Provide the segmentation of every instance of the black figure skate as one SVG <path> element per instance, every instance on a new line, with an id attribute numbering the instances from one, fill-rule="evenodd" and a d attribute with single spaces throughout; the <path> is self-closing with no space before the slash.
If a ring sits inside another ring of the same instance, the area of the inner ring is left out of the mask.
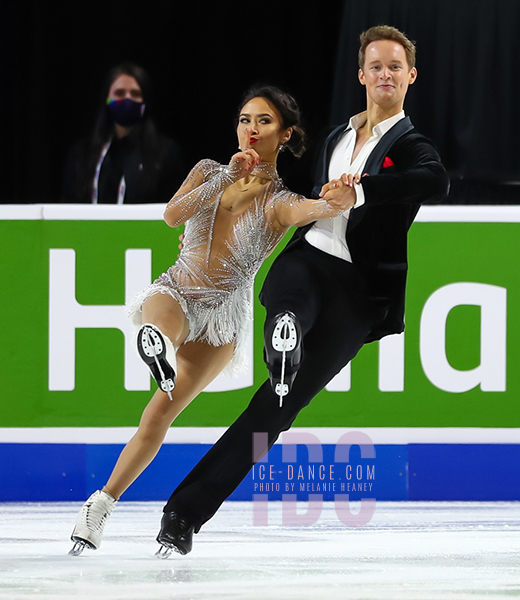
<path id="1" fill-rule="evenodd" d="M 295 379 L 303 357 L 302 344 L 302 333 L 298 318 L 291 312 L 287 311 L 277 315 L 270 324 L 266 327 L 265 338 L 264 358 L 269 372 L 269 376 L 274 393 L 279 396 L 280 408 L 283 403 L 283 397 L 289 393 Z"/>
<path id="2" fill-rule="evenodd" d="M 186 518 L 182 517 L 175 511 L 165 512 L 162 518 L 161 525 L 161 529 L 156 539 L 161 546 L 155 555 L 160 558 L 168 558 L 174 551 L 184 556 L 191 551 L 194 531 L 194 526 Z"/>
<path id="3" fill-rule="evenodd" d="M 148 366 L 154 378 L 162 391 L 168 394 L 170 400 L 173 400 L 171 393 L 175 387 L 176 371 L 177 369 L 175 349 L 170 339 L 165 335 L 153 324 L 148 323 L 141 326 L 137 334 L 137 346 L 139 354 L 143 360 Z"/>

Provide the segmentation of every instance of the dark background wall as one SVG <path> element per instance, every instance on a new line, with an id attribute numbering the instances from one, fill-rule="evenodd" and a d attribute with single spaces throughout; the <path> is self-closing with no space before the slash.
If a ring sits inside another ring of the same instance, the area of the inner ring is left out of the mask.
<path id="1" fill-rule="evenodd" d="M 313 117 L 310 127 L 315 129 L 328 121 L 337 43 L 341 21 L 343 0 L 333 0 L 312 5 L 301 2 L 178 1 L 120 2 L 59 2 L 44 0 L 4 1 L 0 9 L 0 39 L 5 93 L 2 99 L 3 178 L 2 195 L 4 202 L 53 202 L 59 197 L 62 169 L 66 154 L 72 143 L 88 132 L 92 125 L 105 75 L 111 66 L 127 60 L 139 63 L 150 73 L 154 86 L 153 112 L 161 130 L 179 141 L 184 150 L 186 162 L 190 166 L 204 156 L 227 162 L 237 147 L 232 122 L 242 95 L 248 86 L 258 80 L 267 80 L 289 88 L 300 101 L 305 114 Z"/>
<path id="2" fill-rule="evenodd" d="M 0 96 L 1 202 L 53 202 L 59 199 L 63 164 L 70 146 L 91 129 L 104 76 L 110 67 L 125 60 L 137 62 L 150 72 L 155 88 L 153 111 L 160 130 L 180 141 L 188 166 L 205 156 L 226 162 L 236 148 L 232 121 L 242 93 L 253 81 L 269 81 L 289 89 L 300 100 L 312 138 L 326 125 L 346 120 L 350 115 L 363 109 L 364 93 L 357 80 L 358 34 L 369 26 L 383 22 L 397 26 L 418 42 L 418 80 L 410 92 L 406 108 L 418 129 L 433 138 L 452 177 L 452 201 L 515 203 L 518 187 L 503 183 L 520 181 L 520 154 L 515 151 L 519 128 L 516 105 L 520 89 L 518 73 L 515 30 L 520 20 L 520 3 L 515 0 L 332 0 L 311 3 L 267 0 L 263 2 L 115 2 L 64 2 L 48 0 L 4 0 L 0 6 L 0 56 L 2 67 L 2 92 Z"/>

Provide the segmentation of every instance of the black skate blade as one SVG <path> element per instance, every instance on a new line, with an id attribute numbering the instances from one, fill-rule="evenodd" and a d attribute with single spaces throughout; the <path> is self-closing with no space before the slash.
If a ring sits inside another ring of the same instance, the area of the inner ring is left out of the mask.
<path id="1" fill-rule="evenodd" d="M 159 549 L 155 554 L 156 557 L 162 559 L 167 559 L 173 553 L 174 549 L 175 548 L 170 548 L 163 545 L 161 545 Z"/>

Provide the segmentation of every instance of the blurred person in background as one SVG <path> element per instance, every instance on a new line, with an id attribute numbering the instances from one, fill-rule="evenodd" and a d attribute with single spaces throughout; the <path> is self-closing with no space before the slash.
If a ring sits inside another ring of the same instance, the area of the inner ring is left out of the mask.
<path id="1" fill-rule="evenodd" d="M 63 178 L 62 203 L 120 204 L 157 203 L 167 202 L 182 183 L 185 171 L 180 148 L 177 143 L 158 132 L 150 112 L 151 86 L 149 77 L 142 67 L 128 63 L 114 67 L 108 74 L 103 93 L 103 98 L 92 133 L 73 147 L 66 165 Z"/>

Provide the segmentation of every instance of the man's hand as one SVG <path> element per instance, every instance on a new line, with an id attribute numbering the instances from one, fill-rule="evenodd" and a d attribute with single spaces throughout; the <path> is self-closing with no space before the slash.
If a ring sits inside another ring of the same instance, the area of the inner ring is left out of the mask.
<path id="1" fill-rule="evenodd" d="M 356 203 L 356 194 L 354 190 L 354 182 L 359 184 L 359 175 L 351 175 L 343 174 L 341 178 L 332 180 L 323 186 L 319 195 L 332 207 L 345 210 L 351 208 Z"/>

